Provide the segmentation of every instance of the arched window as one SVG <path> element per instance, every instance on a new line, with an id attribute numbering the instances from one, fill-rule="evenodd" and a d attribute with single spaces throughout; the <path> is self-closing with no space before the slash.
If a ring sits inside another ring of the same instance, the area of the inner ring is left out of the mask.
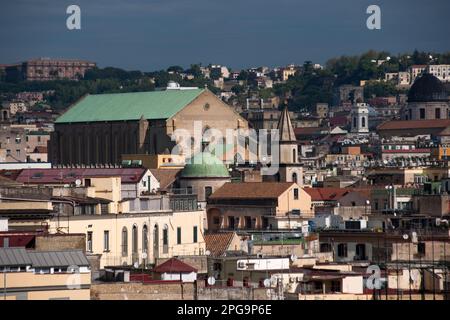
<path id="1" fill-rule="evenodd" d="M 157 224 L 156 223 L 153 229 L 153 254 L 155 259 L 159 257 L 159 228 Z"/>
<path id="2" fill-rule="evenodd" d="M 132 229 L 132 252 L 133 254 L 137 254 L 138 252 L 138 229 L 136 225 L 134 225 Z"/>
<path id="3" fill-rule="evenodd" d="M 366 126 L 366 118 L 364 117 L 362 117 L 362 123 L 361 125 L 364 129 Z"/>
<path id="4" fill-rule="evenodd" d="M 168 253 L 169 235 L 168 225 L 166 223 L 163 228 L 163 253 Z"/>
<path id="5" fill-rule="evenodd" d="M 148 252 L 148 230 L 147 225 L 145 225 L 143 226 L 142 235 L 142 252 Z"/>
<path id="6" fill-rule="evenodd" d="M 127 228 L 125 227 L 123 227 L 122 232 L 122 256 L 124 256 L 124 257 L 128 255 L 128 235 Z"/>
<path id="7" fill-rule="evenodd" d="M 353 119 L 353 127 L 356 128 L 357 126 L 357 119 L 355 116 Z"/>
<path id="8" fill-rule="evenodd" d="M 297 163 L 297 154 L 296 149 L 293 149 L 292 152 L 293 159 L 292 160 L 293 163 Z"/>
<path id="9" fill-rule="evenodd" d="M 297 173 L 294 172 L 292 175 L 292 182 L 297 183 L 298 177 L 297 178 Z"/>

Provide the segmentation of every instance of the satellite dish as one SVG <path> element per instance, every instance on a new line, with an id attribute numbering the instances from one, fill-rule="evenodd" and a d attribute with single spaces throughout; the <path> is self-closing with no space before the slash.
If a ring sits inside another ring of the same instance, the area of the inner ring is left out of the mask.
<path id="1" fill-rule="evenodd" d="M 408 240 L 409 236 L 408 234 L 403 234 L 403 238 L 404 240 Z"/>
<path id="2" fill-rule="evenodd" d="M 205 255 L 210 256 L 208 255 L 212 255 L 211 254 L 210 250 L 206 250 Z"/>
<path id="3" fill-rule="evenodd" d="M 209 277 L 208 276 L 207 283 L 212 286 L 215 284 L 216 280 L 213 276 Z"/>
<path id="4" fill-rule="evenodd" d="M 135 266 L 133 267 L 137 269 L 139 267 L 139 263 L 137 262 L 135 262 L 133 266 Z"/>
<path id="5" fill-rule="evenodd" d="M 78 179 L 75 181 L 75 184 L 78 188 L 80 186 L 82 182 L 80 181 L 82 180 Z"/>
<path id="6" fill-rule="evenodd" d="M 266 288 L 267 288 L 271 286 L 271 282 L 270 279 L 265 279 L 263 283 Z"/>
<path id="7" fill-rule="evenodd" d="M 291 261 L 294 262 L 297 260 L 297 256 L 293 254 L 290 256 Z"/>
<path id="8" fill-rule="evenodd" d="M 141 257 L 143 259 L 147 259 L 147 253 L 146 252 L 142 252 Z"/>

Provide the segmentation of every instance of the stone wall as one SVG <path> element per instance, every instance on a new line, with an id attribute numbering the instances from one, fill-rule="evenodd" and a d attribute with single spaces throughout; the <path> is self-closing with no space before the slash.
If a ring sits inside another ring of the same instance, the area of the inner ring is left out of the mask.
<path id="1" fill-rule="evenodd" d="M 129 283 L 111 283 L 93 284 L 91 287 L 91 299 L 98 300 L 194 300 L 194 283 L 165 282 L 161 282 L 148 284 L 144 284 L 136 282 L 131 282 Z"/>
<path id="2" fill-rule="evenodd" d="M 196 300 L 194 299 L 203 300 L 269 300 L 266 288 L 246 288 L 238 287 L 230 288 L 226 287 L 220 288 L 216 287 L 214 288 L 204 287 L 203 281 L 198 281 L 198 289 L 195 283 L 162 282 L 143 284 L 138 282 L 122 283 L 104 283 L 91 285 L 91 299 L 96 300 Z"/>
<path id="3" fill-rule="evenodd" d="M 36 244 L 35 249 L 39 251 L 49 251 L 74 250 L 81 250 L 85 252 L 86 237 L 85 234 L 51 234 L 47 235 L 40 235 L 36 236 Z"/>

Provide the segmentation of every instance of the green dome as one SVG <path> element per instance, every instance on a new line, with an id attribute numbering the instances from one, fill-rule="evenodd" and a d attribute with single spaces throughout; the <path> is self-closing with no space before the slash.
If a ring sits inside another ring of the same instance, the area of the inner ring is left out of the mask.
<path id="1" fill-rule="evenodd" d="M 184 168 L 181 173 L 181 177 L 190 178 L 199 178 L 203 177 L 218 178 L 230 178 L 229 173 L 226 167 L 221 160 L 214 156 L 209 153 L 202 152 L 197 154 L 193 157 L 186 161 L 186 164 Z"/>

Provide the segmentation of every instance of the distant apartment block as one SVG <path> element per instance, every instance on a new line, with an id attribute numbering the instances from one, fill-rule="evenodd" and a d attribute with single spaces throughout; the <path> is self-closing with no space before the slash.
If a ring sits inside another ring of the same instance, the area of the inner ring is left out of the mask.
<path id="1" fill-rule="evenodd" d="M 80 60 L 52 59 L 46 58 L 40 58 L 38 59 L 29 60 L 18 64 L 10 65 L 5 68 L 6 76 L 6 81 L 18 81 L 22 80 L 31 81 L 40 81 L 63 80 L 63 79 L 70 80 L 77 80 L 83 77 L 86 71 L 97 66 L 92 62 Z"/>
<path id="2" fill-rule="evenodd" d="M 450 80 L 450 65 L 429 65 L 427 68 L 427 73 L 429 73 L 433 75 L 439 79 L 441 81 L 445 82 L 449 82 Z"/>

